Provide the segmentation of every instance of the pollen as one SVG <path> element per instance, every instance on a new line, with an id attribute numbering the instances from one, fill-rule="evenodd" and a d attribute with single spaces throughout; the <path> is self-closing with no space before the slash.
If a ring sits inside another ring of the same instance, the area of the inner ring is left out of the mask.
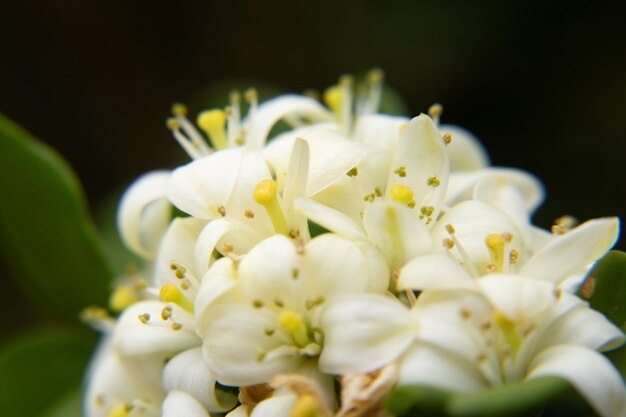
<path id="1" fill-rule="evenodd" d="M 432 176 L 427 179 L 427 185 L 435 188 L 440 186 L 440 181 L 436 176 Z"/>
<path id="2" fill-rule="evenodd" d="M 147 313 L 143 313 L 138 316 L 138 319 L 142 322 L 140 323 L 146 324 L 148 323 L 150 319 L 150 315 Z"/>
<path id="3" fill-rule="evenodd" d="M 394 173 L 400 177 L 407 177 L 406 166 L 401 166 L 394 170 Z"/>
<path id="4" fill-rule="evenodd" d="M 401 184 L 395 184 L 390 190 L 390 196 L 392 200 L 400 203 L 407 204 L 413 201 L 414 194 L 412 190 L 408 186 Z"/>
<path id="5" fill-rule="evenodd" d="M 179 121 L 176 118 L 172 117 L 171 117 L 166 120 L 166 125 L 168 129 L 173 130 L 180 130 L 181 126 Z"/>
<path id="6" fill-rule="evenodd" d="M 188 111 L 188 110 L 187 106 L 181 103 L 174 103 L 171 108 L 172 114 L 175 116 L 179 116 L 183 117 L 187 115 Z"/>
<path id="7" fill-rule="evenodd" d="M 253 211 L 249 209 L 245 209 L 244 211 L 244 215 L 245 217 L 250 219 L 254 218 L 254 213 Z"/>
<path id="8" fill-rule="evenodd" d="M 435 118 L 440 117 L 443 111 L 443 108 L 441 104 L 436 103 L 432 105 L 431 105 L 428 110 L 428 114 L 431 118 Z"/>
<path id="9" fill-rule="evenodd" d="M 445 133 L 443 136 L 443 141 L 445 145 L 449 145 L 452 141 L 452 135 L 449 133 Z"/>
<path id="10" fill-rule="evenodd" d="M 349 170 L 346 174 L 346 175 L 350 177 L 354 177 L 358 175 L 358 171 L 357 167 L 353 167 L 353 168 Z"/>

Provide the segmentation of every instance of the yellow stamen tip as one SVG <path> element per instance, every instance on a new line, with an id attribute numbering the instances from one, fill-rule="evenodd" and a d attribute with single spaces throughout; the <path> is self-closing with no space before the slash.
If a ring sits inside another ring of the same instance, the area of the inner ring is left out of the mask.
<path id="1" fill-rule="evenodd" d="M 176 118 L 172 117 L 166 120 L 166 125 L 168 129 L 173 130 L 179 130 L 180 128 L 180 123 Z"/>
<path id="2" fill-rule="evenodd" d="M 179 289 L 175 285 L 171 283 L 167 283 L 162 286 L 159 294 L 161 299 L 166 302 L 171 302 L 175 303 L 179 301 L 182 295 Z"/>
<path id="3" fill-rule="evenodd" d="M 429 109 L 428 108 L 428 113 L 431 118 L 440 117 L 443 111 L 443 107 L 440 104 L 436 103 L 432 105 L 431 105 Z"/>
<path id="4" fill-rule="evenodd" d="M 400 203 L 407 204 L 413 201 L 414 194 L 412 190 L 407 186 L 403 184 L 395 184 L 390 190 L 390 196 L 392 200 Z"/>
<path id="5" fill-rule="evenodd" d="M 327 89 L 324 93 L 323 98 L 324 102 L 333 112 L 338 113 L 340 112 L 343 100 L 343 92 L 339 86 L 332 86 Z"/>
<path id="6" fill-rule="evenodd" d="M 318 414 L 318 409 L 317 402 L 314 396 L 310 394 L 304 394 L 299 397 L 293 406 L 290 413 L 290 417 L 316 417 Z"/>
<path id="7" fill-rule="evenodd" d="M 107 415 L 107 417 L 126 417 L 128 416 L 131 409 L 129 406 L 123 405 L 122 406 L 118 406 L 111 409 Z"/>
<path id="8" fill-rule="evenodd" d="M 290 333 L 294 333 L 301 329 L 304 324 L 303 321 L 302 316 L 295 312 L 290 310 L 286 310 L 281 312 L 279 316 L 279 323 L 280 327 Z"/>
<path id="9" fill-rule="evenodd" d="M 174 103 L 171 108 L 172 113 L 176 116 L 186 116 L 188 112 L 188 110 L 187 106 L 181 103 Z"/>
<path id="10" fill-rule="evenodd" d="M 259 182 L 255 188 L 253 195 L 253 199 L 259 204 L 265 206 L 269 204 L 276 196 L 277 189 L 277 185 L 275 181 L 270 179 L 266 179 Z"/>
<path id="11" fill-rule="evenodd" d="M 122 311 L 137 301 L 137 298 L 135 292 L 132 287 L 128 286 L 118 286 L 114 291 L 109 299 L 109 303 L 110 307 L 113 311 L 120 312 Z"/>
<path id="12" fill-rule="evenodd" d="M 258 96 L 257 90 L 253 88 L 251 88 L 245 91 L 244 96 L 247 102 L 253 102 L 257 100 Z"/>
<path id="13" fill-rule="evenodd" d="M 197 118 L 197 123 L 204 131 L 210 132 L 216 129 L 222 129 L 226 121 L 226 116 L 223 110 L 218 109 L 214 109 L 201 112 Z"/>
<path id="14" fill-rule="evenodd" d="M 502 234 L 490 234 L 486 237 L 485 242 L 489 248 L 493 250 L 497 250 L 503 247 L 505 243 L 505 240 Z"/>
<path id="15" fill-rule="evenodd" d="M 381 69 L 377 68 L 375 68 L 370 71 L 368 75 L 368 81 L 373 84 L 381 83 L 383 81 L 384 77 L 384 73 Z"/>

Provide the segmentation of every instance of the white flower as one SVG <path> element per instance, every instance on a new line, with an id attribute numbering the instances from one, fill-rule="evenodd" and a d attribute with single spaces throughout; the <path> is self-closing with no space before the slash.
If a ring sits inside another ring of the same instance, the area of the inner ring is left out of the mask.
<path id="1" fill-rule="evenodd" d="M 482 277 L 474 290 L 424 291 L 410 311 L 396 300 L 375 295 L 360 295 L 348 296 L 329 305 L 320 320 L 325 329 L 325 350 L 319 361 L 323 370 L 326 365 L 359 368 L 364 373 L 400 358 L 400 383 L 419 383 L 455 391 L 468 392 L 546 375 L 559 376 L 568 380 L 594 408 L 602 416 L 622 415 L 626 406 L 626 393 L 623 382 L 609 361 L 596 351 L 616 348 L 624 342 L 624 334 L 599 313 L 589 309 L 588 305 L 573 295 L 555 291 L 551 284 L 518 276 L 501 274 Z M 358 349 L 360 355 L 352 354 Z"/>
<path id="2" fill-rule="evenodd" d="M 384 292 L 388 284 L 387 270 L 381 255 L 372 249 L 362 248 L 351 241 L 326 233 L 310 241 L 306 246 L 295 244 L 285 236 L 276 235 L 263 241 L 249 252 L 239 263 L 227 258 L 218 260 L 204 278 L 200 292 L 196 300 L 196 312 L 199 322 L 199 333 L 203 341 L 204 359 L 222 384 L 242 386 L 266 382 L 279 373 L 300 373 L 320 381 L 326 392 L 332 392 L 332 378 L 321 374 L 317 368 L 317 357 L 323 349 L 323 328 L 318 325 L 319 310 L 337 295 L 358 292 Z"/>

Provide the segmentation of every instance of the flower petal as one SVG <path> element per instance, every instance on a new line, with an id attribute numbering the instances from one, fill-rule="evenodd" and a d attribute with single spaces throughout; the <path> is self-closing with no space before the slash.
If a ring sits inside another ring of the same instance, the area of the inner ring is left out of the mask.
<path id="1" fill-rule="evenodd" d="M 422 114 L 409 122 L 396 146 L 387 183 L 386 192 L 388 197 L 392 187 L 396 184 L 403 184 L 409 187 L 414 193 L 414 198 L 417 207 L 433 206 L 432 218 L 437 218 L 447 187 L 449 172 L 449 160 L 441 134 L 437 130 L 431 118 Z M 405 168 L 406 176 L 400 176 L 395 171 L 401 167 Z"/>
<path id="2" fill-rule="evenodd" d="M 619 235 L 620 222 L 617 217 L 595 219 L 584 223 L 563 235 L 558 237 L 549 243 L 527 261 L 519 272 L 529 277 L 558 284 L 571 275 L 582 270 L 605 254 L 615 243 Z"/>
<path id="3" fill-rule="evenodd" d="M 382 251 L 392 269 L 401 267 L 414 257 L 430 252 L 432 248 L 432 240 L 429 232 L 425 225 L 420 222 L 411 210 L 398 204 L 380 201 L 369 204 L 364 211 L 363 224 L 370 241 Z"/>
<path id="4" fill-rule="evenodd" d="M 195 266 L 198 276 L 201 277 L 205 274 L 214 259 L 213 254 L 220 239 L 233 228 L 233 225 L 225 219 L 216 219 L 209 222 L 202 230 L 198 236 L 195 245 L 194 250 Z"/>
<path id="5" fill-rule="evenodd" d="M 388 364 L 400 356 L 408 347 L 414 338 L 413 323 L 408 309 L 395 298 L 372 294 L 357 294 L 339 298 L 331 303 L 324 309 L 321 319 L 321 327 L 324 334 L 324 346 L 320 358 L 319 367 L 324 372 L 336 374 L 369 372 Z"/>
<path id="6" fill-rule="evenodd" d="M 621 417 L 626 416 L 626 388 L 618 373 L 611 363 L 602 355 L 590 349 L 584 347 L 567 345 L 561 345 L 545 350 L 536 357 L 530 367 L 528 379 L 543 376 L 559 376 L 569 381 L 594 409 L 597 413 L 604 417 Z"/>
<path id="7" fill-rule="evenodd" d="M 225 207 L 237 180 L 243 151 L 240 147 L 218 151 L 206 157 L 195 160 L 190 163 L 175 170 L 167 184 L 167 196 L 173 204 L 181 210 L 195 217 L 206 219 L 220 218 L 219 207 Z"/>
<path id="8" fill-rule="evenodd" d="M 397 289 L 413 289 L 417 290 L 432 289 L 477 289 L 477 284 L 463 267 L 456 261 L 444 255 L 436 254 L 419 256 L 410 262 L 402 268 L 397 283 Z"/>
<path id="9" fill-rule="evenodd" d="M 157 301 L 143 301 L 132 305 L 125 310 L 119 318 L 113 334 L 113 342 L 116 348 L 124 355 L 136 355 L 155 354 L 170 355 L 197 346 L 201 342 L 196 335 L 193 327 L 187 326 L 174 331 L 170 323 L 183 321 L 188 322 L 193 320 L 193 316 L 174 305 L 170 305 L 172 309 L 172 322 L 162 320 L 161 313 L 168 304 Z M 138 316 L 145 317 L 146 324 Z"/>
<path id="10" fill-rule="evenodd" d="M 556 301 L 555 289 L 552 285 L 540 281 L 530 280 L 517 275 L 496 274 L 483 277 L 479 280 L 479 284 L 483 292 L 494 308 L 505 315 L 514 322 L 523 320 L 524 318 L 536 316 L 554 305 Z"/>
<path id="11" fill-rule="evenodd" d="M 294 203 L 295 208 L 312 221 L 327 229 L 350 239 L 367 239 L 360 227 L 356 224 L 347 216 L 341 212 L 313 200 L 299 198 Z"/>
<path id="12" fill-rule="evenodd" d="M 176 390 L 170 392 L 163 403 L 162 408 L 162 417 L 209 417 L 209 415 L 200 402 L 186 392 Z"/>
<path id="13" fill-rule="evenodd" d="M 205 361 L 221 383 L 228 385 L 241 386 L 252 385 L 267 382 L 275 375 L 279 373 L 287 373 L 298 369 L 304 359 L 298 353 L 296 348 L 290 349 L 281 338 L 276 315 L 268 310 L 263 308 L 257 309 L 249 305 L 233 304 L 216 304 L 204 313 L 212 319 L 206 321 L 202 327 L 198 329 L 203 341 L 203 356 Z M 274 330 L 275 334 L 271 336 L 266 335 L 266 330 Z M 278 348 L 284 348 L 279 351 L 271 352 Z"/>
<path id="14" fill-rule="evenodd" d="M 208 411 L 215 412 L 222 412 L 230 410 L 237 404 L 237 396 L 218 389 L 216 385 L 216 380 L 203 360 L 202 355 L 202 349 L 198 347 L 183 352 L 175 356 L 167 363 L 163 372 L 163 382 L 164 388 L 168 391 L 172 391 L 176 390 L 183 391 L 198 400 Z"/>
<path id="15" fill-rule="evenodd" d="M 440 132 L 444 134 L 448 133 L 452 135 L 452 140 L 446 147 L 450 161 L 450 171 L 462 171 L 477 170 L 486 167 L 489 163 L 489 159 L 486 151 L 479 140 L 470 132 L 458 126 L 444 124 L 439 127 Z"/>
<path id="16" fill-rule="evenodd" d="M 121 199 L 117 217 L 118 227 L 122 239 L 127 246 L 138 254 L 148 259 L 153 257 L 160 238 L 167 227 L 170 219 L 171 205 L 166 201 L 165 191 L 166 183 L 170 176 L 169 171 L 156 171 L 144 175 L 134 182 L 124 194 Z"/>
<path id="17" fill-rule="evenodd" d="M 315 121 L 331 121 L 334 116 L 317 101 L 308 97 L 293 95 L 284 95 L 274 99 L 264 102 L 258 109 L 252 119 L 246 121 L 246 128 L 247 134 L 245 140 L 247 145 L 253 149 L 261 149 L 265 144 L 272 127 L 279 121 L 287 116 L 292 117 L 303 117 Z"/>

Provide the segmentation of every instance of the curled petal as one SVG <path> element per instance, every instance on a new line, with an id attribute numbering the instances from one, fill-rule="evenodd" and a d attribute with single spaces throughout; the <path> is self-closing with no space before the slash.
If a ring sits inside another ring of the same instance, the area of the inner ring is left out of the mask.
<path id="1" fill-rule="evenodd" d="M 209 415 L 200 402 L 186 392 L 175 390 L 169 393 L 162 405 L 162 417 L 210 417 Z"/>
<path id="2" fill-rule="evenodd" d="M 233 225 L 225 219 L 216 219 L 209 222 L 201 231 L 197 238 L 194 249 L 195 265 L 197 273 L 200 277 L 204 275 L 214 259 L 213 254 L 220 239 L 229 231 L 233 228 Z"/>
<path id="3" fill-rule="evenodd" d="M 539 354 L 530 365 L 528 379 L 543 376 L 558 376 L 568 380 L 581 395 L 594 409 L 601 417 L 622 417 L 626 415 L 626 388 L 618 372 L 604 356 L 588 348 L 570 345 L 559 345 L 546 350 Z"/>
<path id="4" fill-rule="evenodd" d="M 170 176 L 169 171 L 157 171 L 146 174 L 133 183 L 124 194 L 121 200 L 117 218 L 118 226 L 122 240 L 131 250 L 148 259 L 152 258 L 161 236 L 167 227 L 170 219 L 171 206 L 166 199 L 165 192 L 166 183 Z"/>
<path id="5" fill-rule="evenodd" d="M 558 284 L 571 275 L 582 270 L 605 254 L 615 243 L 619 235 L 620 223 L 617 217 L 595 219 L 584 223 L 569 232 L 556 238 L 546 245 L 525 263 L 520 273 L 533 278 Z"/>
<path id="6" fill-rule="evenodd" d="M 166 365 L 163 374 L 163 382 L 164 388 L 168 391 L 179 390 L 191 395 L 207 409 L 212 412 L 223 412 L 232 409 L 237 403 L 237 396 L 218 389 L 215 378 L 202 359 L 202 355 L 201 348 L 199 347 L 182 352 L 171 359 Z"/>

